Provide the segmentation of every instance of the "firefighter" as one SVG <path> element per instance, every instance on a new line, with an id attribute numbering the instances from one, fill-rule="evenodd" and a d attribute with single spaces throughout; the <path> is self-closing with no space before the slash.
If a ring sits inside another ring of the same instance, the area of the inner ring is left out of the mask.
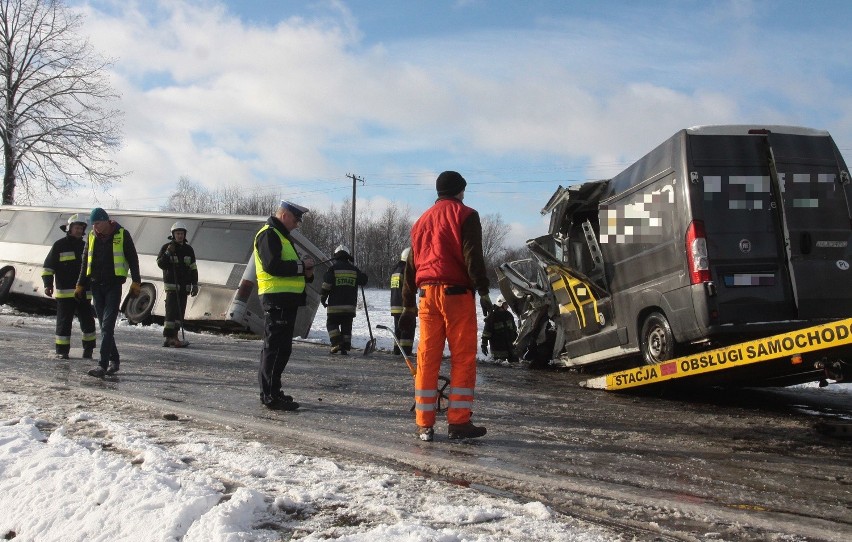
<path id="1" fill-rule="evenodd" d="M 114 331 L 122 296 L 122 288 L 129 274 L 131 279 L 128 296 L 137 298 L 141 291 L 141 282 L 138 257 L 131 235 L 118 223 L 110 219 L 108 214 L 103 208 L 94 208 L 91 212 L 89 221 L 92 227 L 88 235 L 74 296 L 79 300 L 85 299 L 87 287 L 91 290 L 96 315 L 100 324 L 101 338 L 99 366 L 89 371 L 89 375 L 98 378 L 119 372 L 120 356 L 115 342 Z"/>
<path id="2" fill-rule="evenodd" d="M 156 261 L 158 266 L 163 272 L 163 280 L 166 293 L 166 312 L 163 333 L 165 338 L 163 346 L 179 348 L 188 346 L 188 342 L 178 339 L 178 325 L 182 328 L 187 304 L 188 296 L 195 297 L 198 293 L 198 276 L 196 259 L 193 248 L 186 242 L 187 228 L 183 222 L 177 221 L 170 228 L 171 235 L 167 238 L 171 241 L 163 245 L 160 250 Z"/>
<path id="3" fill-rule="evenodd" d="M 417 355 L 417 369 L 415 379 L 415 407 L 418 439 L 432 441 L 438 398 L 438 378 L 445 342 L 448 342 L 451 355 L 451 370 L 447 418 L 449 439 L 474 438 L 486 435 L 486 428 L 475 425 L 470 421 L 476 380 L 477 322 L 474 293 L 479 292 L 482 312 L 486 317 L 492 309 L 482 247 L 482 229 L 478 212 L 463 204 L 466 182 L 458 172 L 444 171 L 436 179 L 438 199 L 415 223 L 411 232 L 412 252 L 407 264 L 403 292 L 403 312 L 400 319 L 400 328 L 413 331 L 417 315 L 421 318 L 420 339 Z"/>
<path id="4" fill-rule="evenodd" d="M 345 355 L 351 350 L 352 323 L 356 313 L 358 288 L 367 284 L 367 275 L 362 272 L 354 265 L 350 250 L 344 245 L 338 245 L 333 254 L 334 262 L 324 275 L 323 280 L 321 298 L 322 305 L 327 308 L 327 319 L 326 326 L 331 344 L 331 353 Z"/>
<path id="5" fill-rule="evenodd" d="M 311 258 L 300 258 L 290 238 L 290 232 L 299 227 L 308 209 L 290 202 L 282 200 L 276 212 L 256 234 L 254 242 L 254 257 L 258 290 L 265 315 L 264 337 L 259 370 L 260 398 L 263 405 L 272 410 L 292 411 L 299 409 L 299 403 L 282 391 L 281 377 L 291 355 L 294 329 L 298 308 L 306 304 L 306 283 L 313 282 L 315 261 Z"/>
<path id="6" fill-rule="evenodd" d="M 73 320 L 76 314 L 82 333 L 83 358 L 91 359 L 96 343 L 96 335 L 94 315 L 91 304 L 91 292 L 86 292 L 82 299 L 75 298 L 75 288 L 81 265 L 84 245 L 83 236 L 88 225 L 85 219 L 74 213 L 60 228 L 66 235 L 54 243 L 44 262 L 42 273 L 45 296 L 55 297 L 57 305 L 55 351 L 57 359 L 69 359 Z"/>
<path id="7" fill-rule="evenodd" d="M 394 333 L 405 354 L 411 357 L 413 349 L 413 333 L 409 334 L 409 330 L 401 330 L 399 326 L 399 320 L 403 311 L 402 298 L 402 287 L 404 283 L 405 270 L 408 257 L 410 253 L 410 247 L 406 247 L 401 253 L 399 261 L 392 271 L 390 282 L 390 311 L 394 321 Z M 398 345 L 395 342 L 393 352 L 396 356 L 401 353 Z"/>
<path id="8" fill-rule="evenodd" d="M 514 342 L 517 338 L 517 329 L 514 316 L 509 310 L 508 304 L 502 295 L 497 298 L 493 312 L 486 317 L 481 339 L 481 350 L 484 355 L 489 355 L 489 341 L 491 348 L 491 355 L 494 360 L 507 360 L 512 363 L 519 361 L 514 351 Z"/>

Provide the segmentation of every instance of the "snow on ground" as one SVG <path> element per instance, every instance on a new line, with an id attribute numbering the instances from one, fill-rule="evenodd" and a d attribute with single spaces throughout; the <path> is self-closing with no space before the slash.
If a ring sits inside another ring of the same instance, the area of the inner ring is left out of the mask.
<path id="1" fill-rule="evenodd" d="M 618 539 L 620 535 L 559 515 L 538 502 L 520 503 L 444 482 L 368 464 L 345 463 L 264 446 L 247 435 L 228 434 L 182 420 L 164 419 L 113 403 L 95 411 L 86 409 L 70 394 L 46 401 L 35 385 L 22 383 L 15 394 L 0 393 L 0 537 L 31 541 L 163 540 L 206 541 L 304 540 L 446 542 L 512 540 L 604 541 Z M 387 291 L 367 289 L 371 323 L 392 326 Z M 309 340 L 328 345 L 324 310 L 320 306 Z M 353 346 L 358 350 L 370 336 L 362 311 L 353 329 Z M 120 333 L 161 333 L 159 326 L 136 327 L 121 323 Z M 379 348 L 388 350 L 394 345 L 388 333 L 373 331 Z M 852 393 L 852 385 L 831 384 L 827 393 Z M 190 342 L 201 338 L 189 332 Z M 0 313 L 13 312 L 7 307 L 0 307 Z M 22 316 L 22 322 L 40 317 Z"/>
<path id="2" fill-rule="evenodd" d="M 346 541 L 459 541 L 528 540 L 600 541 L 614 539 L 618 536 L 560 515 L 538 502 L 520 503 L 447 483 L 368 464 L 350 464 L 268 447 L 248 438 L 235 438 L 197 425 L 140 414 L 138 407 L 85 410 L 80 403 L 50 404 L 24 393 L 0 393 L 0 537 L 31 541 L 135 541 L 172 540 L 195 541 L 333 540 Z"/>

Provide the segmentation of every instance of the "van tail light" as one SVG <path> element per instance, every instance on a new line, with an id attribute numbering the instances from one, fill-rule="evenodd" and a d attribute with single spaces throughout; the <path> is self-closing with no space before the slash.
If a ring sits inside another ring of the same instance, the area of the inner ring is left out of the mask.
<path id="1" fill-rule="evenodd" d="M 686 248 L 691 284 L 700 284 L 711 280 L 704 223 L 696 220 L 691 222 L 687 230 L 686 239 Z"/>

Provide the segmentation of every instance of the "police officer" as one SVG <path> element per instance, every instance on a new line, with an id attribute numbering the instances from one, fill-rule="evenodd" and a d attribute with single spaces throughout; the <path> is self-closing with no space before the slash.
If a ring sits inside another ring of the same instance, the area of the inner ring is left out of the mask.
<path id="1" fill-rule="evenodd" d="M 345 356 L 351 348 L 352 323 L 356 313 L 358 288 L 367 284 L 368 277 L 355 266 L 349 248 L 344 245 L 339 245 L 333 254 L 334 262 L 324 275 L 322 287 L 321 302 L 327 309 L 327 322 L 326 327 L 330 338 L 332 354 L 339 353 Z"/>
<path id="2" fill-rule="evenodd" d="M 171 227 L 170 242 L 163 245 L 160 250 L 157 259 L 157 265 L 163 272 L 163 280 L 166 293 L 166 312 L 163 333 L 164 339 L 163 347 L 188 347 L 188 342 L 178 339 L 178 326 L 182 327 L 187 303 L 187 296 L 195 297 L 198 293 L 198 276 L 196 259 L 193 248 L 186 242 L 187 228 L 183 222 L 177 221 Z"/>
<path id="3" fill-rule="evenodd" d="M 398 341 L 406 355 L 411 356 L 413 349 L 413 343 L 414 335 L 410 329 L 400 329 L 399 322 L 400 317 L 403 311 L 402 294 L 402 286 L 404 283 L 406 264 L 410 251 L 410 247 L 406 247 L 401 253 L 400 260 L 396 265 L 392 271 L 390 281 L 390 311 L 394 321 L 394 332 Z M 395 342 L 393 352 L 396 356 L 401 353 L 398 345 Z"/>
<path id="4" fill-rule="evenodd" d="M 269 409 L 291 411 L 299 408 L 299 403 L 294 401 L 292 397 L 282 392 L 281 377 L 291 354 L 294 328 L 298 308 L 306 304 L 305 282 L 313 282 L 315 261 L 311 258 L 300 258 L 290 238 L 290 233 L 301 224 L 303 215 L 309 210 L 290 202 L 282 200 L 278 208 L 256 235 L 254 243 L 254 252 L 258 289 L 265 314 L 264 339 L 261 354 L 259 373 L 260 395 L 261 402 Z"/>
<path id="5" fill-rule="evenodd" d="M 82 334 L 83 358 L 91 359 L 96 343 L 96 335 L 94 315 L 91 304 L 91 292 L 87 292 L 80 300 L 75 298 L 75 288 L 80 269 L 84 246 L 83 236 L 87 227 L 87 222 L 77 214 L 72 214 L 60 228 L 66 235 L 54 243 L 44 262 L 42 276 L 45 295 L 56 298 L 57 308 L 55 343 L 56 359 L 69 359 L 72 326 L 75 313 L 79 322 Z"/>

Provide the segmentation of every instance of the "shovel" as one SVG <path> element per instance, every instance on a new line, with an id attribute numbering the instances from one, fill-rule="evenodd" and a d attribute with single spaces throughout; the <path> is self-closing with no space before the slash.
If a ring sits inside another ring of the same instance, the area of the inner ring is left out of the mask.
<path id="1" fill-rule="evenodd" d="M 387 331 L 392 337 L 396 345 L 399 349 L 411 373 L 412 377 L 416 377 L 416 368 L 409 358 L 402 346 L 400 344 L 393 330 L 386 326 L 385 325 L 377 324 L 377 329 L 381 329 Z M 448 398 L 445 391 L 450 382 L 448 378 L 439 375 L 438 379 L 440 383 L 436 408 L 437 408 L 437 412 L 442 412 L 447 409 L 442 408 L 441 401 L 446 399 L 448 403 Z M 411 407 L 410 411 L 415 411 L 416 404 Z"/>
<path id="2" fill-rule="evenodd" d="M 361 287 L 361 291 L 365 314 L 367 321 L 370 338 L 366 344 L 363 353 L 365 357 L 375 351 L 376 347 L 376 341 L 374 337 L 373 337 L 365 295 L 364 290 L 362 285 Z"/>

